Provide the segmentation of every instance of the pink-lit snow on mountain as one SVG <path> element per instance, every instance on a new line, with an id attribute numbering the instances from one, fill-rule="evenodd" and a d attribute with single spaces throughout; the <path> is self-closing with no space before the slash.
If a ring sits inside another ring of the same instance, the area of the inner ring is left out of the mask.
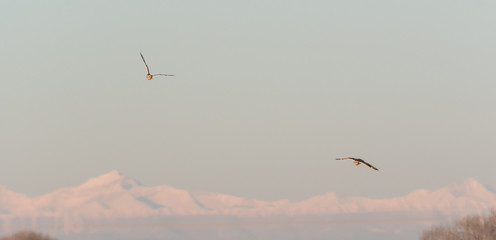
<path id="1" fill-rule="evenodd" d="M 94 219 L 122 219 L 161 216 L 190 216 L 221 215 L 245 217 L 268 216 L 320 215 L 327 214 L 368 213 L 393 212 L 433 212 L 447 214 L 455 214 L 476 213 L 487 211 L 496 206 L 496 195 L 472 178 L 440 189 L 430 191 L 422 189 L 413 192 L 405 196 L 385 199 L 374 199 L 359 197 L 341 197 L 332 192 L 313 197 L 299 202 L 291 202 L 287 200 L 273 201 L 262 201 L 223 194 L 203 192 L 191 192 L 166 185 L 156 186 L 145 186 L 134 180 L 121 175 L 118 171 L 112 171 L 106 174 L 90 179 L 78 186 L 65 188 L 37 197 L 29 198 L 22 194 L 13 192 L 0 185 L 0 219 L 25 218 Z"/>

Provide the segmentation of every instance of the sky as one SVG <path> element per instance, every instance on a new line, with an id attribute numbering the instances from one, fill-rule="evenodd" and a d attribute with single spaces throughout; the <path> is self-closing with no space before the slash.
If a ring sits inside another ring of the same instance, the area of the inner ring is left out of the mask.
<path id="1" fill-rule="evenodd" d="M 456 0 L 420 1 L 379 0 L 375 1 L 261 1 L 193 0 L 171 1 L 7 1 L 0 2 L 0 113 L 0 185 L 29 196 L 38 196 L 63 187 L 76 186 L 88 179 L 115 170 L 146 185 L 169 185 L 186 190 L 214 192 L 268 201 L 286 199 L 297 201 L 330 192 L 343 196 L 386 198 L 404 195 L 420 188 L 433 189 L 472 177 L 485 184 L 496 184 L 496 80 L 496 14 L 496 2 L 487 0 L 465 1 Z M 376 166 L 379 171 L 333 159 L 340 157 L 359 157 Z M 152 73 L 176 74 L 176 77 L 157 77 L 149 82 L 139 52 L 144 55 Z"/>

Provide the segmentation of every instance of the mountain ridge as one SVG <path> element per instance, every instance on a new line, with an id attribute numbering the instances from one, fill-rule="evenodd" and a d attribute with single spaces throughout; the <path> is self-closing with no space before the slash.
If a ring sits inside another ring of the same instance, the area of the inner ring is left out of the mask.
<path id="1" fill-rule="evenodd" d="M 40 196 L 31 198 L 19 193 L 14 192 L 0 185 L 0 219 L 25 218 L 52 218 L 63 219 L 67 218 L 86 219 L 123 219 L 164 216 L 215 216 L 258 217 L 277 216 L 318 215 L 393 212 L 416 212 L 452 214 L 480 213 L 496 207 L 496 194 L 473 178 L 469 178 L 464 181 L 451 184 L 443 188 L 432 190 L 420 189 L 403 196 L 390 198 L 376 199 L 361 197 L 342 197 L 333 192 L 329 192 L 300 201 L 292 202 L 288 200 L 264 201 L 239 197 L 225 194 L 206 192 L 192 192 L 167 185 L 151 186 L 144 185 L 133 179 L 121 175 L 116 169 L 105 174 L 89 179 L 78 186 L 62 188 Z"/>

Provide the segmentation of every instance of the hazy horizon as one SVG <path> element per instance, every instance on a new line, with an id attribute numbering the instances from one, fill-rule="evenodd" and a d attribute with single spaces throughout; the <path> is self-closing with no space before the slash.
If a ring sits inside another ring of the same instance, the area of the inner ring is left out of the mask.
<path id="1" fill-rule="evenodd" d="M 268 200 L 262 198 L 258 199 L 222 192 L 212 192 L 199 189 L 195 190 L 182 188 L 166 183 L 155 185 L 151 185 L 131 176 L 127 175 L 116 169 L 94 176 L 89 177 L 81 182 L 71 185 L 64 185 L 56 189 L 36 195 L 29 195 L 25 193 L 16 191 L 7 187 L 0 182 L 0 186 L 4 186 L 10 191 L 24 195 L 29 198 L 38 198 L 58 191 L 64 189 L 76 188 L 92 182 L 96 183 L 102 180 L 101 184 L 106 184 L 105 181 L 112 182 L 114 178 L 118 177 L 129 181 L 134 182 L 143 187 L 153 187 L 166 186 L 174 188 L 174 189 L 183 190 L 194 193 L 212 193 L 244 198 L 248 200 L 271 201 L 283 201 L 287 200 L 291 202 L 296 202 L 318 196 L 326 195 L 330 193 L 337 193 L 331 190 L 332 191 L 323 192 L 308 196 L 302 199 L 291 199 L 285 198 Z M 452 182 L 438 188 L 422 188 L 414 189 L 411 191 L 402 195 L 391 196 L 391 198 L 402 197 L 420 190 L 434 191 L 446 187 L 470 184 L 474 181 L 488 189 L 490 191 L 496 193 L 496 183 L 490 183 L 480 182 L 476 177 L 469 177 L 459 181 Z M 338 194 L 339 197 L 360 197 L 372 199 L 385 199 L 388 197 L 379 197 L 377 198 L 359 195 Z"/>
<path id="2" fill-rule="evenodd" d="M 365 235 L 367 239 L 418 239 L 423 230 L 429 229 L 432 225 L 446 224 L 471 214 L 486 215 L 493 209 L 496 202 L 496 191 L 492 188 L 488 188 L 473 178 L 430 191 L 423 189 L 419 189 L 406 195 L 387 199 L 375 199 L 356 196 L 339 196 L 332 192 L 312 197 L 298 202 L 283 200 L 268 202 L 257 199 L 246 199 L 221 193 L 193 192 L 166 185 L 148 186 L 115 170 L 105 174 L 91 178 L 77 186 L 65 187 L 38 197 L 27 197 L 1 188 L 0 209 L 0 236 L 27 229 L 49 234 L 60 239 L 192 239 L 363 239 Z"/>

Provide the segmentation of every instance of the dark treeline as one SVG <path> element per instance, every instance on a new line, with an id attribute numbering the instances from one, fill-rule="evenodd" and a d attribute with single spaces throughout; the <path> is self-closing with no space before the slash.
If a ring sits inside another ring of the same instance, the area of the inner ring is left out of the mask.
<path id="1" fill-rule="evenodd" d="M 486 216 L 474 215 L 465 217 L 453 223 L 454 224 L 435 226 L 428 230 L 424 231 L 421 237 L 421 240 L 496 240 L 496 210 L 492 210 L 490 214 Z"/>
<path id="2" fill-rule="evenodd" d="M 45 234 L 35 232 L 31 231 L 21 231 L 8 236 L 0 237 L 0 240 L 58 240 Z"/>

